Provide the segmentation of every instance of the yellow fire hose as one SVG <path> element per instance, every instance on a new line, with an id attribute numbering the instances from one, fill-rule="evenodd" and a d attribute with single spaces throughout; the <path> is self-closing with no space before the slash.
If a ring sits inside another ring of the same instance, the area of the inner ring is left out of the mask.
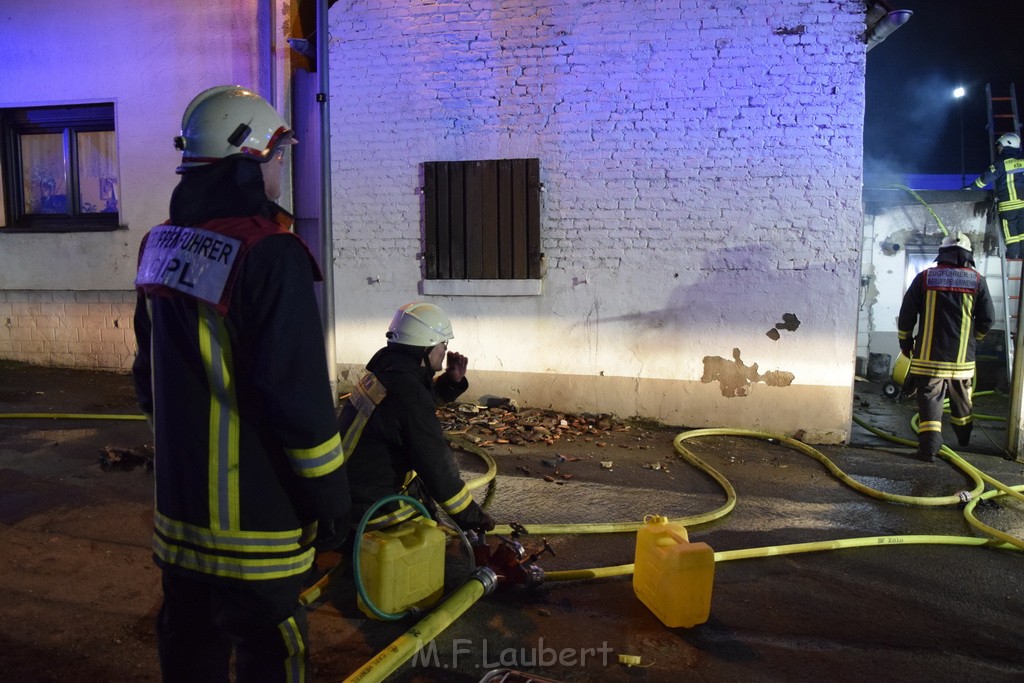
<path id="1" fill-rule="evenodd" d="M 737 560 L 758 558 L 859 547 L 869 547 L 923 544 L 984 546 L 1005 549 L 1022 549 L 1012 545 L 985 538 L 936 535 L 912 535 L 908 536 L 880 536 L 842 539 L 714 552 L 715 563 Z M 599 568 L 545 572 L 545 580 L 556 581 L 570 581 L 631 575 L 634 569 L 633 563 Z"/>
<path id="2" fill-rule="evenodd" d="M 0 419 L 63 419 L 98 420 L 145 421 L 146 419 L 145 415 L 127 414 L 86 414 L 64 413 L 4 413 L 0 415 Z"/>
<path id="3" fill-rule="evenodd" d="M 682 446 L 684 440 L 714 435 L 747 437 L 778 441 L 817 459 L 835 476 L 858 491 L 879 499 L 914 505 L 947 505 L 963 502 L 959 495 L 928 498 L 895 495 L 873 489 L 851 479 L 816 449 L 788 437 L 750 430 L 728 429 L 703 429 L 678 434 L 673 444 L 680 456 L 719 482 L 727 493 L 727 503 L 710 514 L 672 520 L 691 525 L 720 517 L 732 510 L 736 499 L 734 488 L 723 476 Z M 470 580 L 438 608 L 350 676 L 346 681 L 383 681 L 428 642 L 452 623 L 483 595 L 483 588 L 475 586 L 479 582 Z M 983 546 L 1004 549 L 1024 549 L 1024 541 L 975 521 L 971 523 L 995 538 L 984 538 L 932 535 L 880 536 L 833 540 L 716 552 L 715 563 L 719 562 L 848 548 L 924 544 Z M 642 523 L 607 523 L 603 524 L 562 524 L 530 525 L 530 534 L 603 533 L 637 530 Z M 547 572 L 544 579 L 554 581 L 572 581 L 632 575 L 634 564 Z M 1024 485 L 980 494 L 985 485 L 978 479 L 977 470 L 961 459 L 961 463 L 953 462 L 975 481 L 975 487 L 965 511 L 968 519 L 973 519 L 971 512 L 979 500 L 1024 489 Z M 489 484 L 497 470 L 493 457 L 487 452 L 463 439 L 456 439 L 453 445 L 480 457 L 488 466 L 487 474 L 472 480 L 472 489 Z M 506 527 L 496 527 L 496 533 L 511 533 Z"/>
<path id="4" fill-rule="evenodd" d="M 345 679 L 346 683 L 383 681 L 400 666 L 444 630 L 482 597 L 492 592 L 497 581 L 497 577 L 490 568 L 480 567 L 467 581 L 442 603 L 437 606 L 424 618 Z"/>
<path id="5" fill-rule="evenodd" d="M 745 429 L 699 429 L 676 435 L 674 446 L 679 456 L 718 482 L 726 495 L 726 502 L 713 512 L 671 520 L 687 526 L 694 526 L 725 516 L 736 506 L 735 490 L 725 477 L 682 445 L 685 440 L 710 436 L 734 436 L 776 441 L 816 459 L 840 481 L 861 493 L 878 499 L 911 505 L 932 506 L 966 503 L 964 513 L 970 524 L 991 537 L 983 538 L 934 535 L 882 536 L 832 540 L 715 552 L 715 562 L 847 548 L 923 544 L 968 545 L 1008 549 L 1024 549 L 1024 540 L 993 528 L 977 520 L 973 513 L 978 502 L 1005 495 L 1024 500 L 1024 485 L 1010 486 L 996 480 L 969 463 L 946 446 L 942 446 L 941 454 L 974 482 L 974 488 L 970 492 L 938 497 L 905 496 L 883 492 L 864 485 L 849 477 L 822 453 L 804 443 L 785 436 Z M 478 572 L 428 615 L 350 676 L 346 681 L 382 681 L 465 612 L 493 587 L 494 579 Z M 569 534 L 631 532 L 638 530 L 642 522 L 530 525 L 532 534 Z M 548 572 L 545 577 L 553 582 L 611 577 L 632 574 L 633 564 L 606 567 Z M 466 487 L 472 490 L 490 484 L 497 474 L 497 464 L 490 454 L 466 440 L 453 438 L 452 445 L 480 457 L 488 467 L 486 473 L 469 481 Z M 0 417 L 95 419 L 146 419 L 138 415 L 104 415 L 23 413 L 0 415 Z M 854 416 L 855 423 L 886 439 L 909 446 L 917 446 L 916 442 L 894 436 L 876 429 Z M 495 528 L 496 533 L 510 533 L 512 529 L 504 525 Z M 986 482 L 995 488 L 983 493 Z"/>

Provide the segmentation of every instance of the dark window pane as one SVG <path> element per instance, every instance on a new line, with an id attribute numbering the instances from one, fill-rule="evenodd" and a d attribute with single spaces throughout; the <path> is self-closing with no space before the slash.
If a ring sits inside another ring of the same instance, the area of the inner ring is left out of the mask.
<path id="1" fill-rule="evenodd" d="M 64 134 L 30 134 L 20 136 L 24 204 L 23 209 L 24 213 L 46 214 L 67 213 L 67 171 L 64 140 Z"/>
<path id="2" fill-rule="evenodd" d="M 0 204 L 0 210 L 4 212 L 3 229 L 48 232 L 110 230 L 119 228 L 120 191 L 113 104 L 61 105 L 25 108 L 0 109 Z"/>
<path id="3" fill-rule="evenodd" d="M 118 211 L 119 189 L 116 152 L 116 139 L 113 131 L 97 131 L 77 133 L 79 188 L 79 210 L 83 213 L 106 213 Z"/>

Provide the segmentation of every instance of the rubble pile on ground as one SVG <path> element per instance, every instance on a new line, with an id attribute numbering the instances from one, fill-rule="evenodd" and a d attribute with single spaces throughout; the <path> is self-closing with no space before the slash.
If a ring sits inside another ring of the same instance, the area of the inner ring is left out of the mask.
<path id="1" fill-rule="evenodd" d="M 495 452 L 513 454 L 520 448 L 539 445 L 554 446 L 561 444 L 568 453 L 568 444 L 609 450 L 602 452 L 584 452 L 582 457 L 552 450 L 551 455 L 532 463 L 519 454 L 516 459 L 524 461 L 516 466 L 516 470 L 526 476 L 537 476 L 560 484 L 574 476 L 567 464 L 585 460 L 596 461 L 602 470 L 612 470 L 614 466 L 612 447 L 629 450 L 652 448 L 645 441 L 646 433 L 639 433 L 629 424 L 607 414 L 576 414 L 540 409 L 519 409 L 514 402 L 506 399 L 488 407 L 470 403 L 452 403 L 438 409 L 438 416 L 453 447 L 471 451 L 476 447 Z M 642 468 L 669 472 L 666 463 L 643 463 Z M 637 434 L 625 443 L 621 433 Z"/>
<path id="2" fill-rule="evenodd" d="M 438 415 L 444 429 L 448 434 L 465 436 L 470 442 L 482 447 L 504 444 L 523 446 L 532 443 L 544 443 L 551 445 L 564 438 L 569 441 L 579 439 L 604 446 L 603 438 L 613 431 L 626 431 L 630 428 L 609 415 L 580 414 L 576 415 L 537 409 L 520 410 L 510 401 L 507 405 L 490 407 L 467 403 L 450 404 L 438 409 Z"/>

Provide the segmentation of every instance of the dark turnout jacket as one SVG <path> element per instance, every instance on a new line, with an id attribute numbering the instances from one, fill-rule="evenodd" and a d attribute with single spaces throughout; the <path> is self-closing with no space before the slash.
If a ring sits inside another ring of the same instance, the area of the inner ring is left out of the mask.
<path id="1" fill-rule="evenodd" d="M 317 270 L 301 240 L 264 215 L 222 218 L 217 210 L 199 211 L 207 203 L 216 208 L 218 192 L 177 194 L 188 210 L 172 212 L 172 222 L 152 229 L 143 244 L 137 281 L 139 296 L 134 319 L 138 350 L 133 371 L 139 403 L 155 422 L 155 560 L 163 569 L 198 573 L 214 580 L 264 580 L 298 576 L 312 567 L 317 520 L 344 517 L 349 507 L 348 490 L 313 285 Z"/>
<path id="2" fill-rule="evenodd" d="M 468 529 L 480 523 L 483 513 L 462 481 L 455 459 L 446 441 L 436 410 L 438 404 L 454 400 L 469 387 L 465 379 L 456 385 L 443 373 L 434 380 L 432 371 L 422 365 L 421 350 L 391 346 L 380 349 L 368 363 L 367 369 L 385 389 L 386 395 L 370 416 L 346 465 L 353 504 L 353 518 L 356 522 L 373 503 L 390 494 L 399 493 L 406 489 L 417 498 L 423 490 L 450 515 L 461 528 Z M 417 516 L 413 508 L 392 505 L 377 513 L 371 528 L 385 526 Z M 350 429 L 357 415 L 357 408 L 350 402 L 340 415 L 340 431 L 344 434 Z"/>
<path id="3" fill-rule="evenodd" d="M 974 186 L 981 189 L 991 184 L 995 192 L 1000 213 L 1024 209 L 1024 161 L 1021 151 L 1009 149 L 1002 152 L 999 159 L 975 180 Z"/>
<path id="4" fill-rule="evenodd" d="M 904 297 L 898 318 L 898 336 L 901 348 L 911 359 L 910 374 L 929 377 L 953 379 L 971 379 L 975 371 L 975 344 L 984 337 L 993 324 L 994 308 L 984 277 L 972 268 L 947 262 L 940 263 L 923 271 L 916 276 Z"/>

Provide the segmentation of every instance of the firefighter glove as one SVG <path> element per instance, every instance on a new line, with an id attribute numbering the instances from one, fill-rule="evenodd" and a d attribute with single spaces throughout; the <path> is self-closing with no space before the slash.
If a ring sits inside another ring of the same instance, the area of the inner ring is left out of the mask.
<path id="1" fill-rule="evenodd" d="M 317 528 L 317 534 L 313 544 L 317 552 L 322 552 L 336 550 L 341 547 L 348 535 L 351 521 L 350 515 L 346 515 L 333 519 L 319 520 Z"/>

